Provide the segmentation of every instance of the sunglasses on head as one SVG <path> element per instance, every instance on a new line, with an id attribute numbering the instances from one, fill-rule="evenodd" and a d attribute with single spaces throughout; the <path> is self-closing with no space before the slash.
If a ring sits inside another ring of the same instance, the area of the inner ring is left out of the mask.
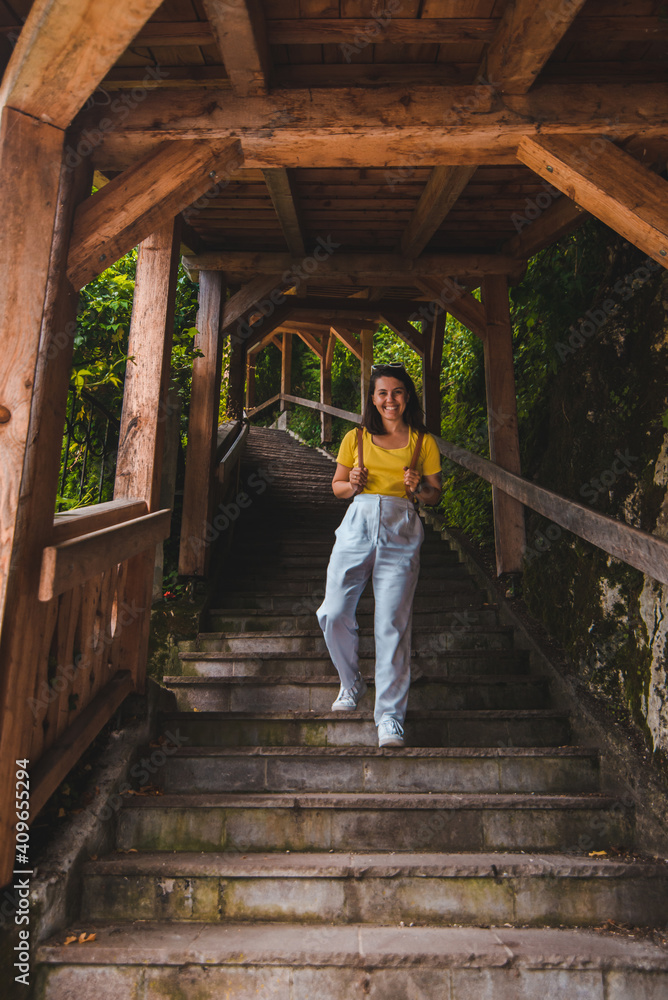
<path id="1" fill-rule="evenodd" d="M 403 363 L 399 362 L 392 362 L 388 363 L 384 363 L 372 364 L 371 369 L 372 371 L 376 371 L 382 369 L 401 369 L 405 371 L 405 367 Z"/>

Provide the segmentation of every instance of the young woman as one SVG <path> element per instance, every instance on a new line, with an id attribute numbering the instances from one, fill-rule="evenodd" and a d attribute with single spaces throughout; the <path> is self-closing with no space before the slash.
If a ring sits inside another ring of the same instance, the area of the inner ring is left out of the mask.
<path id="1" fill-rule="evenodd" d="M 422 524 L 408 493 L 424 504 L 435 505 L 441 496 L 441 458 L 434 438 L 425 432 L 414 384 L 402 364 L 373 365 L 369 389 L 363 416 L 362 467 L 358 467 L 358 431 L 350 431 L 342 440 L 332 485 L 335 496 L 345 499 L 354 498 L 336 532 L 336 539 L 328 566 L 325 598 L 317 614 L 331 658 L 342 682 L 339 694 L 332 706 L 332 710 L 354 710 L 367 689 L 358 667 L 357 603 L 367 583 L 372 577 L 375 600 L 375 719 L 380 747 L 404 746 L 404 723 L 410 683 L 410 649 L 412 604 L 419 571 L 419 553 L 424 535 Z M 420 433 L 423 437 L 415 469 L 410 468 Z"/>

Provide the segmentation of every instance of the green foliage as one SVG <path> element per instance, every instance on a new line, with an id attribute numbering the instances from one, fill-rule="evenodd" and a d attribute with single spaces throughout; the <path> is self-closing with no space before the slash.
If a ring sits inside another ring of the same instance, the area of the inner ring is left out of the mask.
<path id="1" fill-rule="evenodd" d="M 64 438 L 61 459 L 61 487 L 57 508 L 64 509 L 112 499 L 115 449 L 122 405 L 126 365 L 135 363 L 133 358 L 126 355 L 135 284 L 137 252 L 133 250 L 84 287 L 80 294 L 67 413 L 72 433 Z M 193 359 L 196 353 L 193 347 L 197 302 L 197 289 L 181 268 L 178 274 L 171 362 L 171 378 L 181 402 L 181 437 L 185 441 Z M 102 454 L 107 454 L 104 469 Z"/>

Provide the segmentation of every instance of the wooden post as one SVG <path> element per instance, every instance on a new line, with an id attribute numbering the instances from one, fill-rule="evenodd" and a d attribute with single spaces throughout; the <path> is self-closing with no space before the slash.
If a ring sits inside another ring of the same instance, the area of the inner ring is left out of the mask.
<path id="1" fill-rule="evenodd" d="M 256 398 L 256 385 L 255 376 L 256 356 L 254 352 L 253 354 L 247 354 L 246 365 L 246 407 L 247 411 L 255 406 Z"/>
<path id="2" fill-rule="evenodd" d="M 292 334 L 287 332 L 283 332 L 282 337 L 281 387 L 281 393 L 291 394 L 292 348 Z M 280 408 L 281 413 L 289 409 L 291 405 L 282 400 Z"/>
<path id="3" fill-rule="evenodd" d="M 0 503 L 0 625 L 3 616 L 10 559 L 12 553 L 20 489 L 27 443 L 29 416 L 39 345 L 60 177 L 63 132 L 5 107 L 0 120 L 0 210 L 2 221 L 0 236 L 0 268 L 2 275 L 2 294 L 0 298 L 0 346 L 2 361 L 0 376 L 0 477 L 2 484 Z"/>
<path id="4" fill-rule="evenodd" d="M 490 460 L 511 472 L 521 474 L 512 347 L 512 329 L 510 315 L 507 279 L 503 276 L 488 276 L 483 279 L 482 290 L 487 322 L 487 335 L 484 342 L 484 353 L 490 456 Z M 524 508 L 520 502 L 509 496 L 497 487 L 492 487 L 493 501 L 497 574 L 521 572 L 525 541 Z"/>
<path id="5" fill-rule="evenodd" d="M 440 377 L 443 349 L 443 345 L 447 313 L 440 310 L 433 319 L 429 333 L 428 343 L 423 358 L 423 412 L 425 425 L 431 433 L 440 436 L 441 432 L 441 416 Z"/>
<path id="6" fill-rule="evenodd" d="M 325 332 L 322 338 L 323 353 L 320 360 L 320 402 L 327 405 L 332 405 L 332 365 L 333 355 L 336 339 L 330 332 Z M 332 442 L 332 416 L 324 411 L 321 415 L 321 444 Z"/>
<path id="7" fill-rule="evenodd" d="M 208 570 L 210 551 L 206 533 L 213 516 L 213 481 L 220 399 L 222 349 L 221 324 L 224 296 L 223 273 L 218 271 L 201 271 L 199 290 L 198 332 L 194 345 L 202 354 L 194 360 L 188 431 L 188 439 L 179 561 L 179 574 L 189 576 L 205 576 Z"/>
<path id="8" fill-rule="evenodd" d="M 0 426 L 3 481 L 1 583 L 8 586 L 0 649 L 0 884 L 5 884 L 11 876 L 14 841 L 12 818 L 15 786 L 15 761 L 28 756 L 35 720 L 28 703 L 35 693 L 36 673 L 47 624 L 48 605 L 38 599 L 42 551 L 51 542 L 76 319 L 77 296 L 64 275 L 74 208 L 90 192 L 91 174 L 86 164 L 74 174 L 63 167 L 57 192 L 51 186 L 53 165 L 47 154 L 60 157 L 61 137 L 51 128 L 19 114 L 11 136 L 12 158 L 2 158 L 2 175 L 18 155 L 25 158 L 9 184 L 4 182 L 0 196 L 4 222 L 0 241 L 3 272 L 3 295 L 0 303 L 1 333 L 4 360 L 0 377 L 3 393 L 0 401 L 11 412 L 10 420 Z"/>
<path id="9" fill-rule="evenodd" d="M 136 274 L 136 282 L 127 354 L 135 359 L 127 365 L 117 460 L 114 499 L 137 497 L 146 501 L 150 513 L 159 509 L 160 490 L 177 272 L 180 240 L 178 218 L 166 223 L 140 244 Z M 153 577 L 154 551 L 149 550 L 132 558 L 129 564 L 125 601 L 135 610 L 134 621 L 123 630 L 121 641 L 123 661 L 132 672 L 136 691 L 144 691 Z"/>
<path id="10" fill-rule="evenodd" d="M 227 417 L 231 419 L 241 419 L 243 415 L 244 403 L 245 347 L 242 342 L 238 342 L 236 338 L 232 338 L 228 367 Z"/>
<path id="11" fill-rule="evenodd" d="M 361 412 L 363 412 L 368 393 L 371 375 L 371 367 L 373 363 L 373 330 L 366 329 L 361 331 L 360 336 L 362 357 L 361 362 Z"/>

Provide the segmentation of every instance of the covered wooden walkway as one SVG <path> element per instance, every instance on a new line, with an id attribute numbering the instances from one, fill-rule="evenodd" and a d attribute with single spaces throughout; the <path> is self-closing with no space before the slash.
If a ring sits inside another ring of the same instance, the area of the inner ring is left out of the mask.
<path id="1" fill-rule="evenodd" d="M 423 359 L 424 407 L 428 426 L 438 432 L 440 359 L 448 311 L 484 341 L 490 448 L 493 476 L 498 573 L 521 571 L 524 540 L 523 503 L 534 503 L 521 485 L 508 287 L 522 275 L 529 257 L 593 214 L 665 267 L 668 260 L 668 187 L 664 178 L 668 141 L 667 31 L 657 3 L 591 0 L 390 0 L 385 6 L 358 0 L 138 0 L 122 5 L 96 0 L 0 0 L 0 204 L 1 208 L 0 391 L 0 618 L 1 624 L 0 883 L 12 877 L 16 760 L 29 759 L 33 817 L 129 691 L 143 691 L 155 544 L 169 534 L 170 511 L 159 509 L 159 488 L 178 257 L 199 285 L 198 356 L 193 374 L 181 571 L 192 576 L 207 573 L 206 529 L 213 507 L 218 465 L 215 444 L 223 339 L 231 338 L 230 393 L 233 416 L 253 405 L 253 364 L 258 351 L 273 341 L 283 351 L 283 397 L 288 398 L 291 340 L 300 336 L 320 359 L 324 439 L 328 434 L 333 344 L 339 340 L 361 360 L 363 390 L 371 366 L 373 329 L 382 319 Z M 137 244 L 139 257 L 123 411 L 114 502 L 53 521 L 79 289 Z M 665 581 L 665 555 L 658 540 L 623 538 L 619 552 L 631 562 L 642 548 L 648 569 Z M 59 697 L 39 699 L 45 685 Z"/>

